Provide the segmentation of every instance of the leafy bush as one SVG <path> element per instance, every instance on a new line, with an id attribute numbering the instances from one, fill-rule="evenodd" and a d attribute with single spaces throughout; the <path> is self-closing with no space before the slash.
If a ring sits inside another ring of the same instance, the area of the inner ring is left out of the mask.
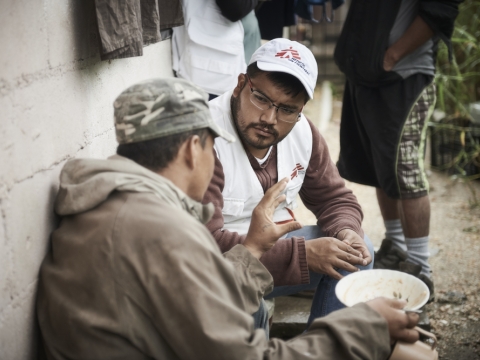
<path id="1" fill-rule="evenodd" d="M 438 122 L 430 123 L 432 139 L 432 156 L 436 152 L 436 159 L 432 159 L 432 165 L 436 165 L 441 170 L 445 170 L 453 174 L 453 178 L 460 178 L 467 184 L 472 192 L 471 205 L 480 205 L 475 189 L 469 181 L 480 178 L 480 124 L 475 124 L 470 114 L 469 104 L 480 100 L 480 0 L 466 0 L 460 7 L 460 12 L 455 24 L 454 32 L 452 37 L 453 59 L 449 63 L 447 47 L 442 42 L 439 46 L 437 57 L 437 71 L 436 75 L 437 95 L 437 101 L 436 108 L 444 112 L 446 116 Z"/>
<path id="2" fill-rule="evenodd" d="M 480 0 L 467 0 L 460 5 L 460 13 L 456 21 L 454 32 L 452 37 L 453 57 L 453 62 L 448 62 L 448 50 L 443 41 L 439 46 L 437 58 L 437 69 L 436 82 L 438 91 L 437 108 L 454 117 L 471 119 L 467 105 L 480 99 Z"/>

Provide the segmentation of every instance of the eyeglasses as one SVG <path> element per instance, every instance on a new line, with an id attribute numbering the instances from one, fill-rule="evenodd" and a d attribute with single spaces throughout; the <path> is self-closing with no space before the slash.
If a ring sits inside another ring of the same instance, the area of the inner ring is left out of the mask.
<path id="1" fill-rule="evenodd" d="M 258 91 L 253 89 L 253 86 L 249 77 L 246 73 L 245 75 L 247 78 L 251 91 L 250 96 L 250 100 L 252 104 L 261 110 L 267 110 L 273 107 L 276 109 L 276 118 L 280 121 L 291 123 L 299 122 L 303 106 L 299 111 L 289 108 L 278 106 L 273 103 L 269 98 L 262 94 Z"/>

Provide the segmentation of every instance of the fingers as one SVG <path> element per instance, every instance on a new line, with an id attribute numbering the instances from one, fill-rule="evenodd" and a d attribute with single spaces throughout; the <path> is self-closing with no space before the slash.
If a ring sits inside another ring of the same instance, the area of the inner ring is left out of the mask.
<path id="1" fill-rule="evenodd" d="M 366 262 L 365 265 L 369 264 L 372 260 L 371 254 L 366 246 L 366 245 L 355 246 L 359 244 L 353 244 L 352 247 L 361 252 L 362 257 L 364 258 Z"/>
<path id="2" fill-rule="evenodd" d="M 278 197 L 285 188 L 290 178 L 286 177 L 285 178 L 281 180 L 274 185 L 266 191 L 263 199 L 266 199 L 269 203 Z"/>
<path id="3" fill-rule="evenodd" d="M 363 240 L 359 236 L 358 239 L 348 239 L 342 240 L 342 242 L 352 247 L 360 252 L 362 257 L 366 260 L 366 261 L 365 265 L 369 264 L 372 260 L 371 254 L 370 253 L 366 245 Z"/>
<path id="4" fill-rule="evenodd" d="M 404 300 L 398 300 L 394 299 L 386 298 L 387 304 L 391 307 L 395 309 L 400 309 L 398 310 L 404 309 L 404 308 L 407 304 L 408 303 Z"/>
<path id="5" fill-rule="evenodd" d="M 365 265 L 369 264 L 370 262 L 371 264 L 372 259 L 371 255 L 368 249 L 368 248 L 365 247 L 362 252 L 363 257 L 366 263 Z"/>
<path id="6" fill-rule="evenodd" d="M 281 204 L 286 199 L 286 195 L 281 194 L 284 190 L 289 180 L 288 176 L 278 182 L 266 191 L 264 196 L 257 206 L 257 207 L 262 208 L 272 213 L 273 213 L 280 203 Z"/>
<path id="7" fill-rule="evenodd" d="M 301 223 L 300 223 L 297 221 L 293 221 L 283 224 L 277 224 L 276 227 L 277 231 L 278 229 L 278 234 L 277 232 L 278 238 L 290 232 L 301 229 L 302 227 Z"/>
<path id="8" fill-rule="evenodd" d="M 366 260 L 361 257 L 357 256 L 347 253 L 340 253 L 337 257 L 341 260 L 349 264 L 354 265 L 359 265 L 363 266 L 366 265 Z"/>
<path id="9" fill-rule="evenodd" d="M 342 275 L 336 271 L 334 267 L 330 267 L 326 269 L 326 274 L 331 277 L 337 280 L 339 280 L 343 278 L 343 275 Z"/>
<path id="10" fill-rule="evenodd" d="M 274 211 L 278 206 L 279 205 L 286 199 L 286 195 L 284 194 L 283 194 L 274 199 L 272 206 L 271 204 L 271 209 Z"/>
<path id="11" fill-rule="evenodd" d="M 360 265 L 364 266 L 368 264 L 367 260 L 363 258 L 362 254 L 361 252 L 342 242 L 342 245 L 338 247 L 343 251 L 338 255 L 338 258 L 350 264 L 355 265 Z"/>
<path id="12" fill-rule="evenodd" d="M 393 311 L 397 313 L 398 321 L 398 329 L 395 333 L 395 339 L 401 340 L 412 343 L 419 339 L 419 333 L 414 328 L 419 320 L 419 315 L 415 313 L 406 313 L 400 310 L 404 308 L 407 304 L 407 302 L 402 300 L 400 301 L 392 299 L 387 299 L 387 304 L 394 309 Z"/>
<path id="13" fill-rule="evenodd" d="M 347 253 L 356 257 L 360 257 L 361 256 L 361 252 L 353 248 L 353 247 L 342 241 L 335 239 L 339 249 L 346 253 Z"/>
<path id="14" fill-rule="evenodd" d="M 414 328 L 418 322 L 419 318 L 418 314 L 412 313 L 406 313 L 402 311 L 402 313 L 398 314 L 399 318 L 398 325 L 396 325 L 400 328 L 396 331 L 395 336 L 396 339 L 401 340 L 412 343 L 419 339 L 419 333 Z M 396 303 L 392 303 L 393 307 L 397 308 L 401 304 Z M 402 301 L 403 305 L 407 303 Z M 398 311 L 397 309 L 392 311 Z"/>
<path id="15" fill-rule="evenodd" d="M 408 323 L 407 324 L 407 328 L 414 328 L 418 323 L 419 319 L 419 315 L 416 313 L 407 313 L 407 319 Z"/>
<path id="16" fill-rule="evenodd" d="M 353 273 L 359 271 L 359 269 L 351 264 L 347 262 L 339 260 L 335 265 L 338 268 L 340 268 Z"/>
<path id="17" fill-rule="evenodd" d="M 419 332 L 414 329 L 402 329 L 398 334 L 397 338 L 398 340 L 402 340 L 406 342 L 413 343 L 419 340 Z"/>
<path id="18" fill-rule="evenodd" d="M 341 279 L 342 275 L 337 272 L 334 268 L 339 268 L 351 272 L 355 272 L 359 269 L 353 265 L 363 265 L 365 260 L 360 257 L 361 253 L 350 246 L 335 238 L 318 238 L 306 242 L 307 256 L 307 261 L 309 265 L 309 269 L 316 272 L 326 274 L 336 279 Z"/>
<path id="19" fill-rule="evenodd" d="M 410 313 L 406 313 L 401 309 L 406 305 L 406 301 L 402 301 L 381 297 L 367 302 L 367 304 L 380 314 L 387 322 L 391 339 L 393 341 L 400 340 L 408 342 L 414 342 L 418 340 L 420 334 L 414 328 L 419 319 L 418 314 Z"/>

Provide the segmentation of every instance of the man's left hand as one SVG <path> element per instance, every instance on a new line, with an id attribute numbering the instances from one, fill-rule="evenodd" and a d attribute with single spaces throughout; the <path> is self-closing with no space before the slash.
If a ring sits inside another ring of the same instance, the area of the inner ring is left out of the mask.
<path id="1" fill-rule="evenodd" d="M 384 70 L 388 72 L 392 70 L 398 61 L 393 52 L 393 50 L 389 49 L 386 50 L 384 57 L 383 66 Z"/>
<path id="2" fill-rule="evenodd" d="M 367 262 L 368 265 L 372 260 L 371 255 L 364 241 L 355 231 L 348 229 L 343 229 L 338 233 L 336 237 L 340 240 L 349 245 L 353 248 L 361 253 L 363 257 Z"/>

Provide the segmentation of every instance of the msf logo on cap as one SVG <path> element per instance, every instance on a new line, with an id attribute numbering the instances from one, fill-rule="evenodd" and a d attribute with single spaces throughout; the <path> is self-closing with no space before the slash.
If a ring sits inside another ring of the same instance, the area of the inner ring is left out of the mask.
<path id="1" fill-rule="evenodd" d="M 297 50 L 296 50 L 291 47 L 289 49 L 285 49 L 278 52 L 277 53 L 275 56 L 276 57 L 288 59 L 293 58 L 299 60 L 301 60 L 301 58 Z"/>

